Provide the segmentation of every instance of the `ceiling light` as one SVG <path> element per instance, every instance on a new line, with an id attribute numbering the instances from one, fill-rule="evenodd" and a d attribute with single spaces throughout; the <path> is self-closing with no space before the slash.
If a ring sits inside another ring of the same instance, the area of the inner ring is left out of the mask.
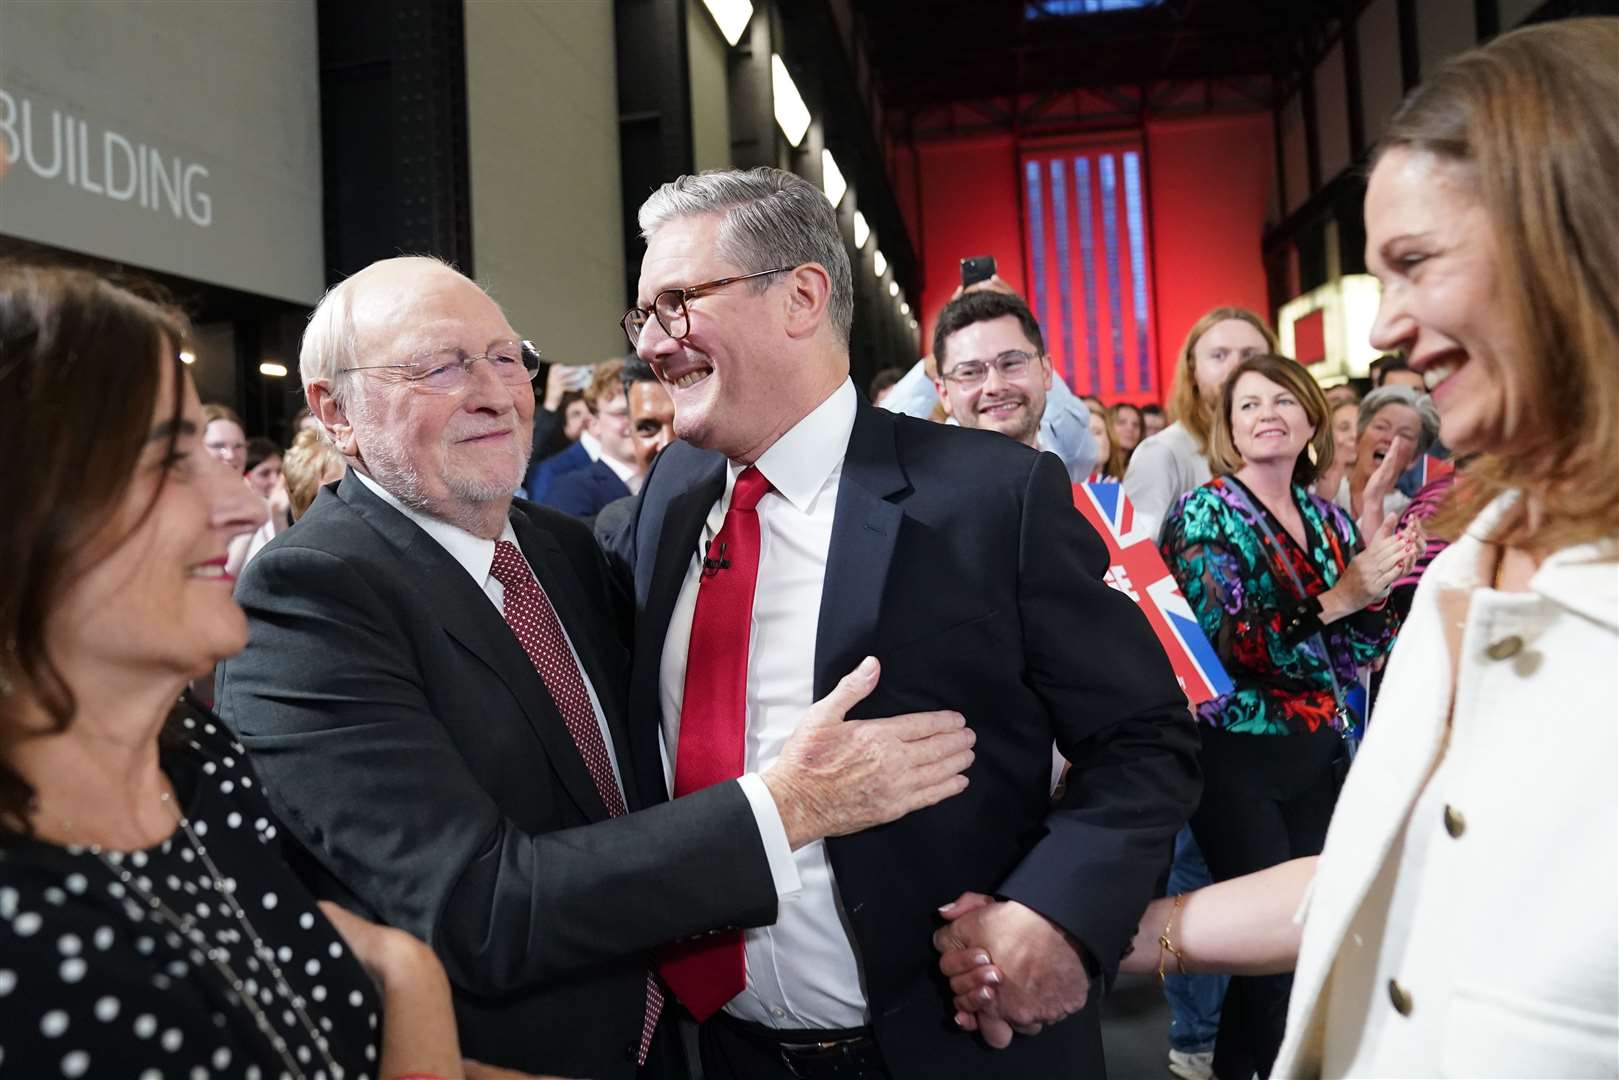
<path id="1" fill-rule="evenodd" d="M 863 249 L 870 235 L 870 230 L 865 218 L 861 212 L 857 211 L 853 214 L 854 228 L 854 237 L 857 249 Z"/>
<path id="2" fill-rule="evenodd" d="M 196 357 L 195 353 L 189 350 L 182 350 L 179 354 L 179 358 L 182 363 L 189 365 L 195 363 Z"/>
<path id="3" fill-rule="evenodd" d="M 271 361 L 264 361 L 259 366 L 260 373 L 266 376 L 275 377 L 285 377 L 288 373 L 287 367 L 279 363 Z"/>
<path id="4" fill-rule="evenodd" d="M 897 281 L 890 280 L 889 285 L 889 294 L 893 297 L 898 297 L 900 290 Z"/>
<path id="5" fill-rule="evenodd" d="M 908 302 L 901 302 L 900 309 L 902 315 L 909 316 L 911 310 Z"/>
<path id="6" fill-rule="evenodd" d="M 880 249 L 876 249 L 874 255 L 874 269 L 876 276 L 880 278 L 885 274 L 888 265 L 885 257 Z"/>
<path id="7" fill-rule="evenodd" d="M 810 113 L 779 55 L 773 53 L 771 58 L 772 64 L 772 88 L 775 119 L 792 146 L 797 147 L 802 141 L 811 121 Z"/>
<path id="8" fill-rule="evenodd" d="M 847 184 L 830 151 L 823 148 L 822 153 L 823 181 L 823 189 L 827 197 L 834 207 L 838 206 L 847 190 Z"/>
<path id="9" fill-rule="evenodd" d="M 704 5 L 708 10 L 728 44 L 735 47 L 753 14 L 753 6 L 750 0 L 704 0 Z"/>

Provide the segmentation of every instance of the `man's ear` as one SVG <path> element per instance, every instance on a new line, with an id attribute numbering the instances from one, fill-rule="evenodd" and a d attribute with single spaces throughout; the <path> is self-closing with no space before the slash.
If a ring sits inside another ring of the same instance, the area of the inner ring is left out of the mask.
<path id="1" fill-rule="evenodd" d="M 820 264 L 811 262 L 795 268 L 788 277 L 785 319 L 788 336 L 794 338 L 807 338 L 813 335 L 826 320 L 830 299 L 831 283 L 829 274 Z"/>
<path id="2" fill-rule="evenodd" d="M 305 389 L 306 403 L 311 413 L 320 421 L 328 438 L 339 452 L 346 457 L 358 458 L 360 454 L 352 424 L 346 408 L 339 404 L 333 395 L 330 380 L 318 379 L 309 384 Z"/>
<path id="3" fill-rule="evenodd" d="M 941 408 L 947 417 L 953 416 L 953 412 L 949 396 L 944 381 L 938 378 L 934 378 L 933 381 L 939 400 Z"/>
<path id="4" fill-rule="evenodd" d="M 1054 367 L 1049 354 L 1042 354 L 1040 358 L 1040 362 L 1044 369 L 1044 379 L 1043 381 L 1044 389 L 1048 391 L 1053 387 Z"/>

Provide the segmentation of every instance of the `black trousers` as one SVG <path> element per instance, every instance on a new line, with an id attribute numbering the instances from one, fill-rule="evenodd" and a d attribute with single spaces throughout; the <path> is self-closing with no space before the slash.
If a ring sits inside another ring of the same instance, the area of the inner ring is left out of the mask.
<path id="1" fill-rule="evenodd" d="M 1203 796 L 1190 824 L 1216 883 L 1321 851 L 1338 792 L 1344 740 L 1330 729 L 1300 735 L 1248 735 L 1204 728 L 1202 742 Z M 1268 1078 L 1282 1039 L 1292 975 L 1232 977 L 1224 1000 L 1213 1066 L 1217 1077 L 1245 1080 L 1254 1074 Z"/>

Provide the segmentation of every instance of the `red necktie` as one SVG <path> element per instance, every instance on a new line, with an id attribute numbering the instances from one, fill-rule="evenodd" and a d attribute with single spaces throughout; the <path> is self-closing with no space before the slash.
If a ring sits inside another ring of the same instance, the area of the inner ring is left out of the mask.
<path id="1" fill-rule="evenodd" d="M 741 776 L 744 763 L 746 683 L 751 617 L 760 553 L 760 531 L 756 505 L 773 488 L 761 472 L 749 465 L 737 478 L 725 519 L 705 558 L 691 627 L 674 778 L 675 798 Z M 672 990 L 698 1021 L 705 1020 L 745 988 L 745 959 L 741 932 L 725 931 L 662 949 L 659 969 Z"/>
<path id="2" fill-rule="evenodd" d="M 545 685 L 585 763 L 595 787 L 611 817 L 624 815 L 628 809 L 614 776 L 605 741 L 594 712 L 584 678 L 570 648 L 557 615 L 517 547 L 508 540 L 498 540 L 490 573 L 503 585 L 503 615 Z M 663 993 L 650 970 L 646 977 L 646 995 L 638 1062 L 644 1065 L 655 1025 L 664 1004 Z"/>

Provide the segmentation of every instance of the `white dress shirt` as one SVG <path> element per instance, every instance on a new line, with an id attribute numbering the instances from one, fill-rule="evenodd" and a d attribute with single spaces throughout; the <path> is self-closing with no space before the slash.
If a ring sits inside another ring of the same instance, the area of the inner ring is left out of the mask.
<path id="1" fill-rule="evenodd" d="M 444 548 L 449 555 L 464 568 L 503 617 L 504 587 L 491 572 L 497 541 L 478 537 L 454 525 L 427 515 L 406 506 L 371 478 L 355 470 L 355 475 L 372 491 L 412 521 Z M 611 733 L 608 728 L 600 701 L 564 625 L 562 631 L 584 684 L 621 794 L 623 790 L 622 778 Z M 509 519 L 505 522 L 501 538 L 512 543 L 523 554 Z M 544 593 L 543 585 L 535 578 L 536 586 Z"/>
<path id="2" fill-rule="evenodd" d="M 856 389 L 847 379 L 829 398 L 774 443 L 755 463 L 774 488 L 759 501 L 760 558 L 748 646 L 744 780 L 760 782 L 755 774 L 770 767 L 814 700 L 814 662 L 819 612 L 841 474 L 857 406 Z M 817 841 L 790 853 L 802 890 L 783 899 L 774 926 L 745 931 L 747 988 L 726 1007 L 734 1016 L 778 1028 L 853 1028 L 870 1020 L 859 963 L 845 923 L 825 843 Z M 700 556 L 723 524 L 741 464 L 729 464 L 724 493 L 708 514 L 700 548 L 694 552 L 666 634 L 660 672 L 666 774 L 676 757 L 688 650 L 701 573 Z"/>

